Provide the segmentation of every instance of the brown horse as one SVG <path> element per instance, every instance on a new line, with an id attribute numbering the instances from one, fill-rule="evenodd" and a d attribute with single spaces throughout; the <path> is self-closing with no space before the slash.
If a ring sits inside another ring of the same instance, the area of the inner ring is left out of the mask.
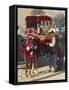
<path id="1" fill-rule="evenodd" d="M 25 45 L 24 45 L 24 59 L 25 59 L 25 68 L 27 68 L 25 69 L 25 73 L 27 78 L 28 77 L 28 73 L 29 73 L 29 77 L 31 77 L 32 76 L 32 71 L 34 71 L 34 69 L 37 70 L 37 56 L 34 49 L 34 45 L 33 45 L 33 42 L 32 39 L 29 39 L 29 36 L 28 39 L 26 39 L 26 42 L 24 43 Z M 29 71 L 29 72 L 28 72 Z"/>

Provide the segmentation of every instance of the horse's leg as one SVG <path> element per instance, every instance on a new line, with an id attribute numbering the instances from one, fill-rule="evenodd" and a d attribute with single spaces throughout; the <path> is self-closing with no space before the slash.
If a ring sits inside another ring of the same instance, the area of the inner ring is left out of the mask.
<path id="1" fill-rule="evenodd" d="M 34 63 L 35 73 L 37 74 L 38 73 L 37 70 L 37 56 L 35 55 L 34 59 Z"/>
<path id="2" fill-rule="evenodd" d="M 35 67 L 34 62 L 34 58 L 32 58 L 32 72 L 34 72 L 34 67 L 35 69 L 34 65 Z"/>
<path id="3" fill-rule="evenodd" d="M 33 58 L 29 58 L 29 75 L 31 78 L 31 72 L 32 60 L 31 59 Z"/>
<path id="4" fill-rule="evenodd" d="M 28 71 L 28 58 L 26 58 L 26 66 L 25 64 L 26 68 L 26 72 L 25 70 L 26 77 L 28 77 L 27 73 Z"/>

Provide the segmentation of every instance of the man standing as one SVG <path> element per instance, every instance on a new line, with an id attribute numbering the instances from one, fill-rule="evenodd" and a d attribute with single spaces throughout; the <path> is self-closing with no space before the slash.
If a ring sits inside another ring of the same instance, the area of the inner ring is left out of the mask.
<path id="1" fill-rule="evenodd" d="M 56 71 L 57 65 L 57 57 L 55 45 L 56 42 L 55 35 L 54 31 L 49 32 L 50 36 L 51 34 L 51 40 L 52 38 L 51 43 L 48 44 L 50 49 L 50 51 L 48 52 L 50 52 L 49 65 L 49 71 Z"/>
<path id="2" fill-rule="evenodd" d="M 40 25 L 38 22 L 37 27 L 37 33 L 40 34 L 44 34 L 43 27 L 43 25 Z"/>

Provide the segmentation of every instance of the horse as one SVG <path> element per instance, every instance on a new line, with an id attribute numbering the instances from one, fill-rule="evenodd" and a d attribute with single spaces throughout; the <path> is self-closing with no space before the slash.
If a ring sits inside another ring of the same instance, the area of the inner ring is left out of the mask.
<path id="1" fill-rule="evenodd" d="M 35 69 L 37 73 L 37 48 L 36 43 L 33 43 L 33 39 L 28 36 L 25 40 L 24 44 L 23 45 L 23 54 L 25 62 L 25 73 L 27 78 L 28 76 L 28 69 L 29 71 L 29 77 L 33 76 L 32 75 L 32 73 Z"/>

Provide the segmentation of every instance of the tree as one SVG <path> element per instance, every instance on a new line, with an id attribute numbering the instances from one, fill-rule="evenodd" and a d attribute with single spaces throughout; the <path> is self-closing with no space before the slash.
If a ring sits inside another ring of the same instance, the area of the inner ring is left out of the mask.
<path id="1" fill-rule="evenodd" d="M 65 15 L 60 13 L 61 14 L 57 15 L 57 18 L 60 22 L 62 27 L 64 27 L 65 23 Z"/>

